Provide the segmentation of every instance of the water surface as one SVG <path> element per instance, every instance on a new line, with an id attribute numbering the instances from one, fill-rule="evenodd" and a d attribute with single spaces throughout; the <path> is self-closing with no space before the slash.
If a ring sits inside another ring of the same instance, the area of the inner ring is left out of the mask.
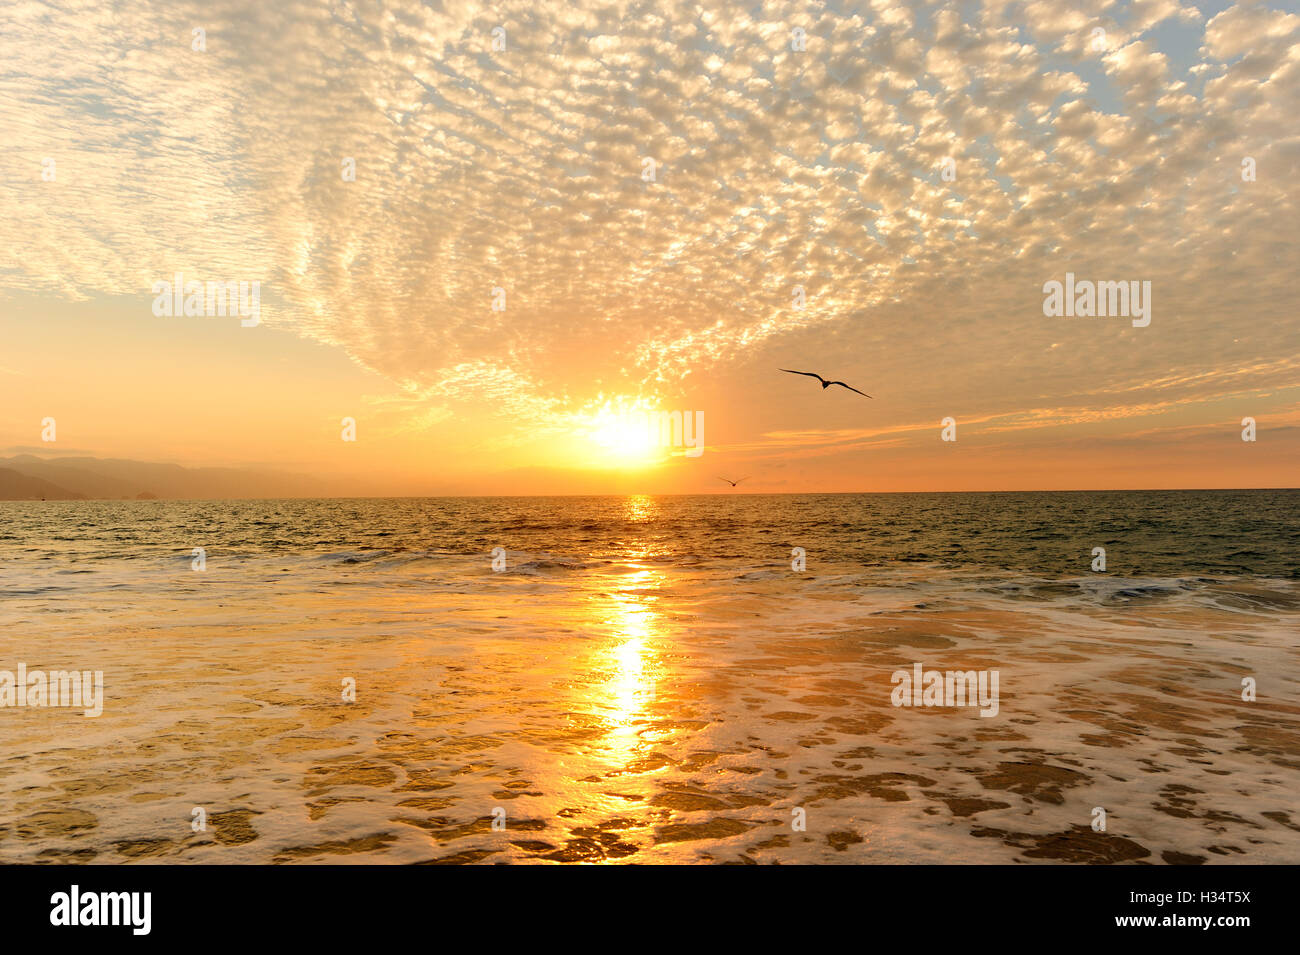
<path id="1" fill-rule="evenodd" d="M 1036 494 L 736 496 L 191 502 L 0 502 L 0 667 L 102 669 L 107 699 L 99 719 L 62 709 L 0 709 L 0 857 L 6 861 L 325 862 L 593 861 L 848 862 L 1300 862 L 1295 796 L 1300 762 L 1297 626 L 1300 622 L 1299 493 L 1291 491 Z M 917 664 L 940 670 L 999 670 L 1001 698 L 996 718 L 969 708 L 894 708 L 890 674 Z M 1092 572 L 1093 548 L 1106 548 L 1107 572 Z M 1244 677 L 1258 681 L 1258 700 L 1241 700 Z M 1093 831 L 1094 808 L 1107 809 L 1107 832 Z M 490 552 L 504 547 L 506 570 L 493 572 Z M 207 829 L 192 830 L 193 807 L 206 810 Z M 806 570 L 791 569 L 792 548 L 806 551 Z M 193 571 L 193 548 L 205 548 L 206 569 Z"/>

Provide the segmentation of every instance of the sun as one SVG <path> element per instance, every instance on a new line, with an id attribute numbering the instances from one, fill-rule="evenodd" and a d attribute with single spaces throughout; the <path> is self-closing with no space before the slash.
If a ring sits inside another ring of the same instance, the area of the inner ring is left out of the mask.
<path id="1" fill-rule="evenodd" d="M 603 463 L 612 466 L 644 466 L 660 462 L 664 457 L 655 433 L 651 429 L 647 421 L 647 409 L 642 401 L 629 401 L 625 399 L 605 402 L 589 413 L 586 431 L 592 446 Z"/>

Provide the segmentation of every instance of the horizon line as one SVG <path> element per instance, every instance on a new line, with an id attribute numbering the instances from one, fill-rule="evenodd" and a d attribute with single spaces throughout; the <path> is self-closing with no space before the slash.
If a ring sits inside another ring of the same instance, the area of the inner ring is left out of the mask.
<path id="1" fill-rule="evenodd" d="M 199 501 L 209 502 L 258 501 L 301 501 L 416 500 L 502 498 L 584 498 L 786 496 L 823 496 L 985 494 L 1059 494 L 1165 492 L 1176 493 L 1199 492 L 1249 492 L 1298 491 L 1297 487 L 1275 486 L 1271 487 L 1199 487 L 1177 488 L 1149 487 L 1123 488 L 1013 489 L 980 489 L 881 491 L 781 491 L 728 493 L 724 491 L 692 492 L 654 492 L 523 494 L 425 494 L 403 495 L 305 495 L 270 497 L 98 497 L 39 499 L 31 498 L 0 498 L 0 505 L 16 503 L 148 503 Z"/>

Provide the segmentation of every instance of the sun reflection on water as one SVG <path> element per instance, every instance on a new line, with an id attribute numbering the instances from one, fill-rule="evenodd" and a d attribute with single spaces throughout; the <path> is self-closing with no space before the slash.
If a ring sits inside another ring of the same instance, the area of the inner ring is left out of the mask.
<path id="1" fill-rule="evenodd" d="M 633 495 L 628 498 L 625 505 L 625 512 L 627 520 L 639 523 L 647 522 L 656 518 L 658 509 L 655 501 L 652 497 L 645 495 Z"/>
<path id="2" fill-rule="evenodd" d="M 652 651 L 657 622 L 656 614 L 644 596 L 629 597 L 623 594 L 614 594 L 611 622 L 615 629 L 615 637 L 619 642 L 610 650 L 615 668 L 615 676 L 610 685 L 618 711 L 630 717 L 643 709 L 648 697 L 653 695 L 653 677 L 648 671 L 646 656 Z M 649 581 L 650 571 L 641 571 L 631 575 L 630 582 L 643 583 Z"/>
<path id="3" fill-rule="evenodd" d="M 637 562 L 652 552 L 648 541 L 628 541 L 628 568 L 620 575 L 608 594 L 608 602 L 601 610 L 609 624 L 611 644 L 605 652 L 605 662 L 611 677 L 602 685 L 604 715 L 610 727 L 606 742 L 609 757 L 624 763 L 636 757 L 645 743 L 639 734 L 653 722 L 656 685 L 661 675 L 662 648 L 667 634 L 659 607 L 663 573 Z M 657 515 L 657 506 L 653 498 L 633 495 L 626 502 L 627 520 L 640 523 L 653 521 Z"/>

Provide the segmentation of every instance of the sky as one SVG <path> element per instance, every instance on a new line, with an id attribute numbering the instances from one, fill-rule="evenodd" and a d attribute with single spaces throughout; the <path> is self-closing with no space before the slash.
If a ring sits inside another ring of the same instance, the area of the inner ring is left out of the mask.
<path id="1" fill-rule="evenodd" d="M 0 451 L 280 468 L 320 477 L 356 494 L 675 493 L 753 491 L 862 491 L 1295 486 L 1300 464 L 1300 13 L 1294 3 L 1062 2 L 527 2 L 16 3 L 0 10 Z M 1148 325 L 1122 315 L 1045 315 L 1045 284 L 1075 280 L 1150 283 Z M 155 288 L 179 273 L 188 281 L 258 283 L 256 324 L 228 314 L 165 314 Z M 646 440 L 631 412 L 684 412 L 704 423 L 701 453 Z M 872 398 L 779 371 L 785 367 L 847 382 Z"/>

